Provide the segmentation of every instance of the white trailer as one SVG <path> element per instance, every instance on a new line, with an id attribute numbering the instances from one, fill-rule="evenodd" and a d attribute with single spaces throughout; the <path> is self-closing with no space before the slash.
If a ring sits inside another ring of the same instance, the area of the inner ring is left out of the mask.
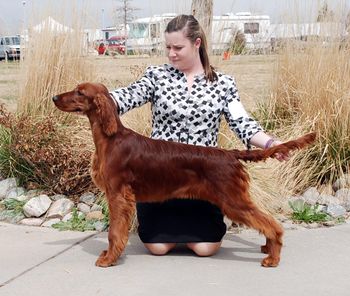
<path id="1" fill-rule="evenodd" d="M 230 14 L 232 13 L 219 16 L 213 16 L 213 20 L 211 41 L 213 52 L 219 54 L 226 50 L 230 45 L 235 35 L 239 31 L 245 35 L 247 49 L 252 50 L 267 49 L 270 45 L 269 31 L 270 23 L 270 17 L 267 15 L 253 15 L 250 13 L 244 13 Z M 133 51 L 137 53 L 162 53 L 164 50 L 164 32 L 169 21 L 177 14 L 169 13 L 150 17 L 137 19 L 129 24 L 130 28 L 126 45 L 128 51 Z"/>
<path id="2" fill-rule="evenodd" d="M 173 13 L 166 13 L 168 14 L 157 15 L 150 17 L 137 19 L 129 24 L 129 32 L 128 37 L 126 42 L 126 46 L 128 51 L 132 51 L 136 53 L 160 53 L 164 51 L 164 32 L 169 21 L 177 15 Z"/>
<path id="3" fill-rule="evenodd" d="M 243 33 L 246 41 L 245 48 L 252 51 L 256 51 L 268 49 L 270 46 L 270 17 L 267 15 L 254 15 L 248 12 L 233 14 L 231 13 L 213 17 L 212 37 L 211 41 L 213 53 L 221 53 L 229 47 L 234 38 L 237 33 Z"/>

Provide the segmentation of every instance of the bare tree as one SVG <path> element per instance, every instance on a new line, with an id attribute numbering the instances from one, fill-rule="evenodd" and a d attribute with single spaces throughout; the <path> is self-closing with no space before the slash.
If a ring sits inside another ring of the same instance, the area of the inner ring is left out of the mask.
<path id="1" fill-rule="evenodd" d="M 347 33 L 350 33 L 350 11 L 349 11 L 346 16 L 345 23 L 345 28 Z"/>
<path id="2" fill-rule="evenodd" d="M 319 9 L 317 18 L 317 22 L 329 22 L 334 21 L 334 19 L 335 15 L 333 10 L 329 9 L 327 2 L 326 0 L 323 4 L 323 6 Z"/>
<path id="3" fill-rule="evenodd" d="M 201 25 L 205 33 L 208 41 L 208 46 L 210 53 L 211 51 L 211 40 L 212 30 L 213 8 L 213 0 L 192 0 L 191 11 L 192 15 L 195 16 Z"/>
<path id="4" fill-rule="evenodd" d="M 122 24 L 125 38 L 127 38 L 127 25 L 135 18 L 134 13 L 138 8 L 131 6 L 131 1 L 133 0 L 116 0 L 122 3 L 120 4 L 122 5 L 117 6 L 116 11 L 117 24 Z M 125 55 L 127 55 L 127 49 L 125 46 Z"/>

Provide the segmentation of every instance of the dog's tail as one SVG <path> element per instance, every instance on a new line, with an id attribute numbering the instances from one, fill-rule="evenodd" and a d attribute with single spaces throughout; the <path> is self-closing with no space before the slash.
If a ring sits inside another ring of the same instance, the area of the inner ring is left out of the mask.
<path id="1" fill-rule="evenodd" d="M 308 145 L 314 142 L 316 138 L 316 133 L 313 132 L 305 135 L 295 140 L 292 140 L 273 147 L 267 149 L 245 150 L 239 151 L 241 150 L 233 150 L 234 156 L 238 159 L 245 161 L 250 161 L 254 162 L 266 160 L 268 158 L 275 158 L 279 154 L 286 154 L 290 151 L 303 148 Z"/>

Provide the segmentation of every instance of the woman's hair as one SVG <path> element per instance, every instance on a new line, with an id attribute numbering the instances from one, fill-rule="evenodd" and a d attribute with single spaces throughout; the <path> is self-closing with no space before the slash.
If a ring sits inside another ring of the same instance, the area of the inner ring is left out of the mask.
<path id="1" fill-rule="evenodd" d="M 183 30 L 185 36 L 194 44 L 197 38 L 201 38 L 201 44 L 199 50 L 200 58 L 204 71 L 206 79 L 212 82 L 218 79 L 217 75 L 214 70 L 214 69 L 210 64 L 208 52 L 208 46 L 206 37 L 204 32 L 198 21 L 197 21 L 193 15 L 178 15 L 169 22 L 166 28 L 165 32 L 170 33 L 179 31 Z"/>

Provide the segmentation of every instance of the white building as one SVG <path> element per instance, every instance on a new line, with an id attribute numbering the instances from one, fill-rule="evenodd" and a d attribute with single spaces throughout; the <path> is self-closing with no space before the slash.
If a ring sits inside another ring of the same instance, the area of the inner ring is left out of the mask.
<path id="1" fill-rule="evenodd" d="M 129 28 L 130 28 L 126 44 L 127 50 L 131 50 L 140 53 L 158 53 L 163 52 L 164 48 L 164 32 L 169 21 L 177 15 L 173 13 L 166 13 L 168 14 L 156 15 L 150 17 L 144 18 L 140 18 L 135 20 L 129 24 Z"/>

